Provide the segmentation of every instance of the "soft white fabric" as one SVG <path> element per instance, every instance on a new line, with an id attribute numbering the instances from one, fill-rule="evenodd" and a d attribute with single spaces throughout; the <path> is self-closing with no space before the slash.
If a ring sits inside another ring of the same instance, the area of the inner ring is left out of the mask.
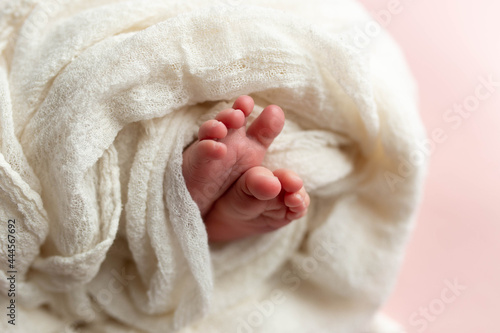
<path id="1" fill-rule="evenodd" d="M 86 332 L 359 332 L 364 331 L 392 288 L 419 197 L 425 160 L 412 162 L 424 135 L 417 111 L 414 85 L 399 50 L 384 32 L 370 38 L 370 45 L 360 45 L 359 34 L 370 19 L 358 4 L 349 0 L 154 1 L 12 0 L 2 2 L 0 21 L 0 246 L 0 308 L 7 304 L 7 219 L 16 219 L 16 289 L 17 320 L 15 330 L 2 319 L 0 325 L 1 332 L 71 332 L 77 329 Z M 181 170 L 183 149 L 194 139 L 198 126 L 241 94 L 251 94 L 258 103 L 253 118 L 267 103 L 280 104 L 287 116 L 286 127 L 270 148 L 264 164 L 271 169 L 287 167 L 301 175 L 312 199 L 309 215 L 276 232 L 210 248 L 200 215 L 185 186 Z"/>

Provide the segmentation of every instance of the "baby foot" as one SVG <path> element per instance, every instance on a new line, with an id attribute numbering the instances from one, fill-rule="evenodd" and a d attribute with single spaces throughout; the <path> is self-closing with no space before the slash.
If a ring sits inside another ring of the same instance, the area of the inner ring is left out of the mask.
<path id="1" fill-rule="evenodd" d="M 276 230 L 305 215 L 310 202 L 309 196 L 304 188 L 301 178 L 290 170 L 280 169 L 273 172 L 261 166 L 257 166 L 246 171 L 224 195 L 217 200 L 205 219 L 205 223 L 210 241 L 227 241 Z"/>
<path id="2" fill-rule="evenodd" d="M 266 107 L 246 130 L 246 119 L 254 109 L 254 100 L 249 96 L 240 96 L 235 101 L 232 108 L 221 111 L 215 118 L 202 124 L 198 133 L 198 140 L 189 146 L 183 154 L 183 174 L 188 189 L 193 199 L 197 204 L 203 217 L 209 211 L 215 201 L 247 170 L 261 164 L 267 149 L 274 139 L 281 131 L 284 125 L 284 113 L 278 106 L 272 105 Z"/>

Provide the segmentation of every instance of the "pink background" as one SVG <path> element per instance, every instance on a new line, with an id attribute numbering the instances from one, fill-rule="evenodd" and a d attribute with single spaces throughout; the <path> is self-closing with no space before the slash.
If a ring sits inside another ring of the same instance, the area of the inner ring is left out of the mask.
<path id="1" fill-rule="evenodd" d="M 421 114 L 428 133 L 440 126 L 449 138 L 437 146 L 430 159 L 430 169 L 415 231 L 410 241 L 405 261 L 393 294 L 383 310 L 403 325 L 408 333 L 500 333 L 500 214 L 500 86 L 489 98 L 482 101 L 476 110 L 455 129 L 443 120 L 443 114 L 456 103 L 461 103 L 469 96 L 474 96 L 479 76 L 493 76 L 494 81 L 500 82 L 500 2 L 489 0 L 361 0 L 371 13 L 391 8 L 391 3 L 400 3 L 399 13 L 392 15 L 392 20 L 386 27 L 402 47 L 419 85 Z M 466 290 L 451 290 L 446 283 L 455 281 Z"/>

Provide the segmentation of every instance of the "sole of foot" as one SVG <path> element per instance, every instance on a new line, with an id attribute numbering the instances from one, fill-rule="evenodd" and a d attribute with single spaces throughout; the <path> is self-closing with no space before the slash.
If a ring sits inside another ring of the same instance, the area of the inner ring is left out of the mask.
<path id="1" fill-rule="evenodd" d="M 246 127 L 247 118 L 253 110 L 255 101 L 249 96 L 244 95 L 237 98 L 232 107 L 219 112 L 215 118 L 207 121 L 200 126 L 198 133 L 198 139 L 183 152 L 183 164 L 182 169 L 187 187 L 193 199 L 197 204 L 203 217 L 208 213 L 216 200 L 225 193 L 230 186 L 242 175 L 248 170 L 261 164 L 268 147 L 279 134 L 284 126 L 284 114 L 281 108 L 275 105 L 269 105 L 262 112 L 250 125 Z"/>
<path id="2" fill-rule="evenodd" d="M 257 166 L 246 171 L 222 197 L 217 200 L 212 210 L 206 215 L 205 222 L 210 241 L 215 242 L 225 242 L 276 230 L 305 215 L 310 203 L 310 198 L 303 185 L 301 178 L 291 170 L 281 169 L 272 172 L 265 167 Z"/>

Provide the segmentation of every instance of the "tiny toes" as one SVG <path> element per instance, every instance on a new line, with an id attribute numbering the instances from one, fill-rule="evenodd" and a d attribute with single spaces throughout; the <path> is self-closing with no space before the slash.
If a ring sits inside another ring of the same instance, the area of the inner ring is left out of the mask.
<path id="1" fill-rule="evenodd" d="M 194 155 L 197 161 L 193 161 L 198 164 L 207 161 L 207 160 L 220 159 L 224 157 L 227 151 L 227 148 L 225 144 L 211 140 L 204 140 L 199 142 L 198 141 L 196 148 L 198 154 Z"/>
<path id="2" fill-rule="evenodd" d="M 286 169 L 278 169 L 273 172 L 273 173 L 280 181 L 284 190 L 287 192 L 298 192 L 303 186 L 303 182 L 301 178 L 294 172 L 290 170 Z M 305 189 L 304 192 L 305 194 Z"/>
<path id="3" fill-rule="evenodd" d="M 287 218 L 296 219 L 303 216 L 307 211 L 308 207 L 310 203 L 310 198 L 303 186 L 298 192 L 292 193 L 286 193 L 284 198 L 284 202 L 288 209 Z"/>
<path id="4" fill-rule="evenodd" d="M 237 98 L 233 105 L 234 110 L 235 109 L 239 109 L 240 110 L 247 116 L 251 113 L 254 107 L 254 103 L 253 99 L 249 96 L 245 95 L 242 95 Z"/>
<path id="5" fill-rule="evenodd" d="M 227 134 L 227 129 L 225 125 L 221 122 L 217 120 L 213 119 L 207 121 L 200 126 L 198 134 L 198 138 L 201 142 L 201 140 L 212 139 L 220 139 L 224 138 Z"/>
<path id="6" fill-rule="evenodd" d="M 289 211 L 296 213 L 299 213 L 305 211 L 307 208 L 305 204 L 303 203 L 298 206 L 293 207 L 289 207 Z"/>
<path id="7" fill-rule="evenodd" d="M 302 179 L 293 171 L 285 169 L 278 169 L 273 173 L 279 180 L 285 193 L 284 196 L 283 201 L 288 210 L 286 217 L 287 219 L 292 220 L 297 219 L 305 215 L 310 202 L 309 196 L 303 185 Z"/>
<path id="8" fill-rule="evenodd" d="M 302 193 L 286 193 L 284 199 L 285 204 L 286 206 L 291 208 L 296 207 L 298 207 L 304 204 L 305 199 L 305 195 Z"/>
<path id="9" fill-rule="evenodd" d="M 242 188 L 245 194 L 252 196 L 260 200 L 269 200 L 274 198 L 280 194 L 281 190 L 281 185 L 278 178 L 273 175 L 271 171 L 263 167 L 255 167 L 248 170 L 243 176 L 245 186 Z"/>
<path id="10" fill-rule="evenodd" d="M 237 129 L 242 127 L 245 123 L 246 119 L 245 115 L 242 110 L 236 109 L 234 109 L 230 108 L 232 109 L 227 109 L 220 111 L 217 115 L 215 119 L 221 122 L 229 129 Z"/>

